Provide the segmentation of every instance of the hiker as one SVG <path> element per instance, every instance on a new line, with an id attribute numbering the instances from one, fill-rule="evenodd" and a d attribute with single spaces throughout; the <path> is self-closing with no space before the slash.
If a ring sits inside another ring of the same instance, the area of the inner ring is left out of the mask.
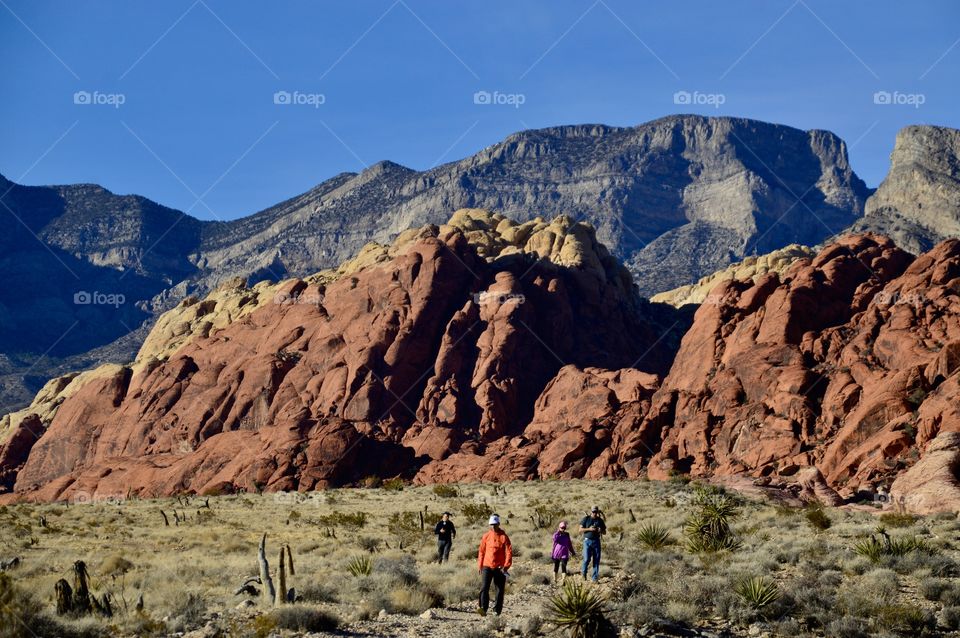
<path id="1" fill-rule="evenodd" d="M 583 549 L 583 560 L 581 572 L 583 579 L 587 578 L 588 567 L 591 561 L 593 562 L 592 579 L 596 583 L 599 578 L 599 567 L 601 556 L 601 538 L 606 532 L 606 527 L 603 515 L 598 506 L 594 505 L 591 509 L 590 514 L 584 517 L 580 524 L 580 532 L 584 534 Z"/>
<path id="2" fill-rule="evenodd" d="M 512 564 L 512 547 L 509 537 L 500 527 L 500 517 L 496 514 L 492 514 L 489 519 L 490 528 L 481 539 L 478 555 L 478 566 L 482 579 L 478 611 L 479 615 L 486 615 L 489 605 L 489 592 L 491 581 L 495 584 L 497 590 L 494 611 L 497 616 L 501 614 L 503 605 L 506 582 L 508 577 L 508 572 Z"/>
<path id="3" fill-rule="evenodd" d="M 438 549 L 438 562 L 441 563 L 448 561 L 453 539 L 456 535 L 456 529 L 452 521 L 450 512 L 443 512 L 441 519 L 436 525 L 434 532 L 437 537 Z"/>
<path id="4" fill-rule="evenodd" d="M 567 521 L 560 521 L 557 531 L 553 535 L 553 545 L 551 555 L 554 565 L 554 582 L 557 583 L 559 579 L 565 579 L 567 572 L 567 564 L 570 557 L 575 555 L 573 544 L 570 535 L 567 531 Z"/>

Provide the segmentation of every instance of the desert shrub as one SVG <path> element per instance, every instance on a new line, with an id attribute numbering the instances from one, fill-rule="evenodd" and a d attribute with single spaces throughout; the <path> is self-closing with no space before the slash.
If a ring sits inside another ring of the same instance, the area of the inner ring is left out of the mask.
<path id="1" fill-rule="evenodd" d="M 655 523 L 647 523 L 642 526 L 637 534 L 637 538 L 638 542 L 647 548 L 653 550 L 659 550 L 671 545 L 675 542 L 666 528 L 659 524 Z"/>
<path id="2" fill-rule="evenodd" d="M 369 556 L 362 555 L 351 557 L 347 565 L 347 572 L 356 577 L 369 576 L 372 572 L 373 564 Z"/>
<path id="3" fill-rule="evenodd" d="M 559 592 L 550 598 L 546 605 L 548 620 L 559 627 L 567 629 L 571 638 L 593 638 L 616 635 L 612 624 L 607 618 L 608 609 L 606 600 L 599 589 L 587 587 L 581 580 L 567 579 Z"/>
<path id="4" fill-rule="evenodd" d="M 684 528 L 688 550 L 693 553 L 709 553 L 727 550 L 737 550 L 742 543 L 734 536 L 729 522 L 739 514 L 739 505 L 735 499 L 726 493 L 701 488 L 696 491 L 693 503 L 695 510 L 685 521 Z"/>
<path id="5" fill-rule="evenodd" d="M 825 636 L 828 638 L 870 638 L 866 630 L 865 622 L 859 619 L 847 616 L 843 616 L 828 623 L 825 629 Z"/>
<path id="6" fill-rule="evenodd" d="M 891 569 L 876 569 L 853 581 L 843 583 L 838 591 L 837 600 L 837 610 L 844 614 L 852 617 L 867 618 L 873 615 L 878 608 L 893 604 L 897 598 L 899 587 L 897 576 Z"/>
<path id="7" fill-rule="evenodd" d="M 934 601 L 938 601 L 946 589 L 948 589 L 949 584 L 946 580 L 938 578 L 924 578 L 919 582 L 918 589 L 918 593 L 927 600 Z"/>
<path id="8" fill-rule="evenodd" d="M 943 607 L 939 613 L 937 619 L 940 625 L 951 632 L 960 629 L 960 607 Z"/>
<path id="9" fill-rule="evenodd" d="M 827 530 L 831 527 L 832 521 L 826 512 L 822 504 L 818 503 L 810 503 L 805 509 L 805 517 L 811 528 L 818 532 Z"/>
<path id="10" fill-rule="evenodd" d="M 339 601 L 338 592 L 338 588 L 325 583 L 309 582 L 298 588 L 297 592 L 299 597 L 305 602 L 310 603 L 335 603 Z"/>
<path id="11" fill-rule="evenodd" d="M 380 487 L 385 490 L 390 491 L 402 491 L 406 484 L 404 480 L 399 478 L 391 478 L 383 481 Z"/>
<path id="12" fill-rule="evenodd" d="M 170 615 L 172 622 L 172 628 L 176 631 L 185 631 L 201 624 L 207 611 L 207 602 L 203 596 L 196 592 L 178 591 L 174 598 Z"/>
<path id="13" fill-rule="evenodd" d="M 534 529 L 544 529 L 553 528 L 565 515 L 565 510 L 562 506 L 549 502 L 543 502 L 535 501 L 531 503 L 532 510 L 531 521 L 532 519 Z"/>
<path id="14" fill-rule="evenodd" d="M 340 622 L 338 618 L 329 612 L 310 606 L 297 604 L 295 605 L 283 605 L 272 610 L 269 615 L 274 622 L 276 628 L 302 632 L 331 632 L 338 629 Z"/>
<path id="15" fill-rule="evenodd" d="M 8 636 L 29 635 L 24 631 L 41 612 L 42 606 L 34 597 L 16 585 L 13 578 L 6 573 L 0 572 L 0 636 L 6 637 Z"/>
<path id="16" fill-rule="evenodd" d="M 446 484 L 437 484 L 432 489 L 433 493 L 440 498 L 452 498 L 460 496 L 460 491 L 456 485 Z"/>
<path id="17" fill-rule="evenodd" d="M 442 598 L 435 594 L 420 587 L 406 586 L 402 586 L 394 589 L 389 592 L 389 604 L 391 611 L 398 613 L 410 615 L 417 615 L 432 607 L 436 607 L 442 602 Z"/>
<path id="18" fill-rule="evenodd" d="M 382 556 L 377 558 L 373 565 L 373 572 L 390 577 L 405 585 L 411 585 L 416 584 L 419 580 L 419 573 L 415 558 L 407 554 L 397 556 Z"/>
<path id="19" fill-rule="evenodd" d="M 764 610 L 781 598 L 781 593 L 776 583 L 763 577 L 744 577 L 737 580 L 734 584 L 734 591 L 746 605 L 756 611 Z"/>
<path id="20" fill-rule="evenodd" d="M 401 548 L 405 544 L 413 543 L 423 535 L 420 522 L 420 513 L 416 511 L 407 511 L 405 512 L 395 512 L 390 515 L 387 528 L 390 534 L 394 536 Z"/>
<path id="21" fill-rule="evenodd" d="M 322 515 L 317 518 L 317 523 L 322 527 L 340 527 L 355 530 L 359 530 L 365 526 L 368 518 L 366 512 L 359 511 L 351 513 L 334 512 L 326 515 Z"/>
<path id="22" fill-rule="evenodd" d="M 915 524 L 918 519 L 915 515 L 904 512 L 890 512 L 880 515 L 879 519 L 884 526 L 894 528 L 900 528 L 909 527 Z"/>
<path id="23" fill-rule="evenodd" d="M 912 604 L 890 604 L 877 606 L 873 613 L 873 619 L 877 629 L 891 631 L 902 635 L 915 636 L 923 635 L 924 631 L 936 628 L 936 620 L 932 613 Z"/>
<path id="24" fill-rule="evenodd" d="M 881 529 L 877 533 L 882 537 L 880 538 L 873 534 L 857 542 L 854 546 L 855 553 L 866 558 L 876 564 L 886 557 L 903 557 L 912 552 L 933 553 L 934 551 L 925 540 L 918 537 L 908 537 L 892 538 Z"/>
<path id="25" fill-rule="evenodd" d="M 461 513 L 467 524 L 472 524 L 485 523 L 494 512 L 493 508 L 489 506 L 485 501 L 481 503 L 465 503 L 461 509 Z"/>
<path id="26" fill-rule="evenodd" d="M 538 615 L 528 616 L 524 622 L 522 628 L 522 635 L 526 637 L 532 637 L 540 635 L 543 625 L 543 618 Z"/>
<path id="27" fill-rule="evenodd" d="M 356 539 L 358 547 L 370 553 L 375 553 L 380 550 L 381 541 L 377 538 L 369 536 L 361 536 Z"/>

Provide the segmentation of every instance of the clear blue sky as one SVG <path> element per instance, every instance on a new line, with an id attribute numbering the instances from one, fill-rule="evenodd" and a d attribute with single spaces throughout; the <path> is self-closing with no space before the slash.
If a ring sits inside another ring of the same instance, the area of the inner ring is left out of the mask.
<path id="1" fill-rule="evenodd" d="M 95 0 L 0 0 L 0 44 L 6 87 L 0 106 L 0 173 L 27 184 L 97 182 L 118 193 L 138 193 L 206 219 L 245 216 L 303 191 L 334 175 L 387 159 L 418 169 L 467 156 L 520 129 L 589 122 L 629 126 L 676 112 L 745 116 L 799 127 L 831 129 L 849 142 L 854 169 L 873 187 L 884 177 L 896 130 L 914 122 L 960 127 L 960 3 L 887 0 L 619 1 L 568 0 L 459 2 L 410 0 L 251 2 L 216 0 L 141 2 Z M 301 101 L 324 104 L 274 104 L 275 91 L 299 92 Z M 506 104 L 474 104 L 476 91 L 499 92 Z M 699 92 L 702 104 L 674 104 L 676 91 Z M 895 92 L 902 104 L 874 104 L 876 91 Z M 107 104 L 74 104 L 78 90 Z"/>

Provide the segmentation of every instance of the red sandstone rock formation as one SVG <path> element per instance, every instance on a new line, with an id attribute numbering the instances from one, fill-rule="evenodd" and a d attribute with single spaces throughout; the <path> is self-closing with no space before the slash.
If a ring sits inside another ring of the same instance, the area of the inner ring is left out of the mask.
<path id="1" fill-rule="evenodd" d="M 585 255 L 560 254 L 583 265 L 569 268 L 522 251 L 485 261 L 459 229 L 426 227 L 394 256 L 329 283 L 287 282 L 276 299 L 220 329 L 197 335 L 167 358 L 91 380 L 61 403 L 47 429 L 16 473 L 15 492 L 39 499 L 67 498 L 79 491 L 95 494 L 161 494 L 262 489 L 304 490 L 359 481 L 367 475 L 442 475 L 445 458 L 478 450 L 519 449 L 501 461 L 515 477 L 538 475 L 525 450 L 545 449 L 541 463 L 551 474 L 580 475 L 606 445 L 618 404 L 651 394 L 657 378 L 633 369 L 613 373 L 589 368 L 582 374 L 574 366 L 665 368 L 669 363 L 669 339 L 643 318 L 643 304 L 633 295 L 623 269 L 578 225 L 568 229 L 597 250 Z M 598 405 L 606 400 L 605 422 L 589 419 L 557 425 L 534 417 L 535 403 L 559 410 L 569 388 L 555 374 L 568 363 L 570 384 L 597 387 Z M 559 392 L 555 399 L 537 398 L 549 383 Z"/>
<path id="2" fill-rule="evenodd" d="M 958 507 L 960 497 L 960 240 L 950 240 L 915 259 L 881 236 L 848 236 L 781 273 L 719 284 L 700 307 L 663 382 L 639 369 L 661 370 L 671 358 L 671 336 L 662 314 L 632 297 L 621 270 L 601 249 L 569 267 L 519 251 L 480 255 L 463 230 L 426 228 L 405 244 L 332 281 L 287 281 L 277 299 L 180 345 L 170 357 L 94 377 L 60 403 L 47 430 L 35 444 L 22 432 L 0 447 L 0 476 L 18 497 L 57 499 L 79 493 L 148 495 L 245 489 L 302 490 L 355 482 L 368 475 L 407 476 L 419 483 L 559 477 L 665 477 L 678 473 L 789 490 L 796 496 L 837 504 L 840 495 L 886 494 L 916 512 Z M 543 249 L 566 258 L 549 236 Z M 581 229 L 581 247 L 594 240 Z"/>

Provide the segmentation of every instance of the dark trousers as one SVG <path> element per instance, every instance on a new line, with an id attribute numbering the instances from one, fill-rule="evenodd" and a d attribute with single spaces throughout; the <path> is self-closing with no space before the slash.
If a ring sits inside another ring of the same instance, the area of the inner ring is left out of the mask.
<path id="1" fill-rule="evenodd" d="M 483 567 L 482 572 L 482 581 L 479 601 L 480 607 L 485 613 L 489 607 L 489 592 L 491 581 L 495 584 L 497 590 L 494 610 L 496 614 L 500 614 L 503 606 L 506 577 L 500 568 Z"/>
<path id="2" fill-rule="evenodd" d="M 554 574 L 562 573 L 565 574 L 567 573 L 567 569 L 568 559 L 553 559 L 554 567 Z"/>
<path id="3" fill-rule="evenodd" d="M 449 561 L 449 556 L 452 545 L 452 539 L 439 539 L 438 542 L 438 562 L 441 563 L 445 561 Z"/>

